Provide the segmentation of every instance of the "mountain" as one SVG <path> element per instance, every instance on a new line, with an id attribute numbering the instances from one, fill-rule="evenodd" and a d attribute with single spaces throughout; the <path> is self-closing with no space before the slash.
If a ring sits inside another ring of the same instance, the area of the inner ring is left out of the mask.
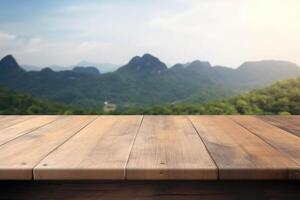
<path id="1" fill-rule="evenodd" d="M 143 75 L 159 75 L 164 72 L 168 70 L 167 66 L 163 63 L 157 58 L 149 54 L 146 54 L 141 57 L 137 56 L 131 59 L 128 64 L 118 69 L 117 72 L 122 73 L 126 72 L 129 73 Z"/>
<path id="2" fill-rule="evenodd" d="M 6 73 L 16 73 L 25 71 L 19 66 L 19 65 L 12 55 L 8 55 L 4 57 L 0 62 L 0 68 L 1 72 Z"/>
<path id="3" fill-rule="evenodd" d="M 3 83 L 8 83 L 9 87 L 13 88 L 17 88 L 19 84 L 17 84 L 18 80 L 22 78 L 26 73 L 19 65 L 15 59 L 12 55 L 8 55 L 1 59 L 0 62 L 0 84 Z"/>
<path id="4" fill-rule="evenodd" d="M 248 115 L 260 115 L 264 114 L 271 115 L 287 115 L 291 114 L 296 115 L 300 115 L 300 78 L 294 78 L 296 79 L 291 79 L 279 81 L 272 85 L 265 88 L 245 93 L 223 100 L 207 103 L 183 104 L 169 104 L 151 107 L 136 107 L 126 108 L 114 113 L 117 114 L 127 114 L 164 115 L 195 115 L 193 114 L 202 115 L 231 115 L 235 114 Z"/>
<path id="5" fill-rule="evenodd" d="M 26 71 L 21 68 L 12 56 L 5 57 L 0 62 L 0 84 L 8 88 L 51 100 L 58 102 L 75 105 L 81 107 L 90 107 L 97 108 L 102 107 L 104 102 L 112 103 L 122 107 L 141 105 L 150 105 L 168 103 L 178 104 L 179 103 L 191 103 L 206 102 L 226 97 L 255 88 L 260 88 L 270 84 L 278 80 L 300 76 L 300 68 L 296 65 L 292 63 L 280 61 L 269 61 L 249 62 L 245 63 L 236 69 L 220 66 L 213 66 L 208 62 L 199 60 L 184 64 L 177 64 L 170 68 L 157 58 L 149 54 L 141 56 L 135 56 L 126 64 L 114 72 L 101 74 L 97 73 L 95 68 L 84 68 L 80 67 L 73 70 L 55 71 L 50 68 L 46 68 L 40 71 Z"/>
<path id="6" fill-rule="evenodd" d="M 58 71 L 56 72 L 62 71 L 71 70 L 78 66 L 81 67 L 91 67 L 96 68 L 99 72 L 104 73 L 112 72 L 118 69 L 119 65 L 117 65 L 106 63 L 101 64 L 85 61 L 81 61 L 81 62 L 75 65 L 69 66 L 53 65 L 47 66 L 47 68 L 51 68 L 54 71 Z M 31 65 L 21 65 L 22 68 L 27 71 L 39 71 L 44 68 L 43 67 Z"/>
<path id="7" fill-rule="evenodd" d="M 74 67 L 73 70 L 74 72 L 88 75 L 100 75 L 100 73 L 98 69 L 94 67 L 88 67 L 76 66 L 78 67 Z"/>
<path id="8" fill-rule="evenodd" d="M 250 62 L 246 62 L 241 65 L 236 71 L 238 78 L 240 82 L 243 82 L 243 84 L 253 88 L 260 84 L 268 84 L 277 80 L 291 78 L 296 76 L 299 75 L 299 68 L 296 64 L 289 62 L 284 61 L 268 60 L 264 60 L 266 61 Z"/>
<path id="9" fill-rule="evenodd" d="M 186 64 L 186 69 L 194 71 L 199 71 L 210 70 L 212 66 L 211 65 L 209 62 L 205 61 L 195 60 L 197 61 L 194 61 L 190 63 Z"/>
<path id="10" fill-rule="evenodd" d="M 53 70 L 54 71 L 60 72 L 58 71 L 72 70 L 72 67 L 66 66 L 54 65 L 50 65 L 46 67 L 37 66 L 31 65 L 21 65 L 21 69 L 22 68 L 26 71 L 40 71 L 44 68 L 49 68 Z"/>

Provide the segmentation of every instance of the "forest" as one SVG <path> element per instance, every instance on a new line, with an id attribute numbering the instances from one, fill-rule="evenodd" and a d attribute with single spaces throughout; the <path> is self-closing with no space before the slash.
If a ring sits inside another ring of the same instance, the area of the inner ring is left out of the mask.
<path id="1" fill-rule="evenodd" d="M 264 114 L 271 115 L 288 115 L 290 114 L 295 115 L 300 114 L 300 78 L 294 78 L 296 79 L 291 79 L 279 81 L 272 85 L 263 89 L 255 90 L 222 100 L 207 103 L 193 104 L 169 104 L 144 108 L 135 107 L 118 110 L 114 114 L 131 114 L 166 115 L 183 115 L 187 114 L 192 115 L 229 115 L 233 114 L 250 115 L 260 115 Z"/>
<path id="2" fill-rule="evenodd" d="M 42 114 L 53 115 L 60 114 L 58 115 L 76 114 L 93 113 L 90 111 L 85 109 L 83 110 L 77 109 L 74 107 L 58 103 L 54 103 L 47 100 L 35 98 L 29 95 L 13 91 L 0 87 L 0 115 L 33 115 Z"/>
<path id="3" fill-rule="evenodd" d="M 121 114 L 136 115 L 142 114 L 147 115 L 226 115 L 234 114 L 249 115 L 259 115 L 263 114 L 272 115 L 287 115 L 291 114 L 293 115 L 300 114 L 300 78 L 294 78 L 296 79 L 291 79 L 279 81 L 272 85 L 262 89 L 254 90 L 250 92 L 243 93 L 236 96 L 221 100 L 204 103 L 192 103 L 162 104 L 162 105 L 143 107 L 134 106 L 130 107 L 119 107 L 114 111 L 108 112 L 104 112 L 102 108 L 97 109 L 79 108 L 69 105 L 57 103 L 42 99 L 33 97 L 29 95 L 13 91 L 0 87 L 0 114 L 4 115 L 7 114 L 50 114 L 48 115 L 59 114 L 67 115 L 74 114 L 112 114 L 119 115 Z"/>

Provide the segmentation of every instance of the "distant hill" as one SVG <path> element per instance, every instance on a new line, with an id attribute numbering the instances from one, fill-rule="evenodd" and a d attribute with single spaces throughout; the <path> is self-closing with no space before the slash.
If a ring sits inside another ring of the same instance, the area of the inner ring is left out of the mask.
<path id="1" fill-rule="evenodd" d="M 82 61 L 76 65 L 75 66 L 89 67 L 90 66 L 97 68 L 101 73 L 105 73 L 112 72 L 116 71 L 119 67 L 119 65 L 117 65 L 109 63 L 98 63 L 86 61 Z"/>
<path id="2" fill-rule="evenodd" d="M 44 68 L 51 68 L 52 70 L 57 72 L 62 71 L 71 70 L 76 67 L 91 67 L 96 68 L 99 72 L 103 73 L 107 73 L 115 71 L 119 68 L 119 65 L 116 65 L 108 63 L 104 63 L 102 64 L 85 61 L 81 61 L 81 62 L 75 65 L 68 66 L 52 65 L 45 67 L 36 66 L 32 65 L 21 65 L 22 68 L 27 71 L 39 71 Z"/>
<path id="3" fill-rule="evenodd" d="M 283 79 L 284 78 L 288 78 L 292 77 L 299 76 L 299 68 L 296 64 L 284 61 L 268 60 L 264 60 L 266 61 L 252 62 L 246 62 L 239 67 L 236 71 L 238 75 L 239 79 L 239 81 L 244 83 L 244 85 L 252 87 L 254 86 L 254 87 L 258 86 L 262 84 L 268 84 L 277 80 Z"/>
<path id="4" fill-rule="evenodd" d="M 98 69 L 94 67 L 91 67 L 87 66 L 87 67 L 78 66 L 73 68 L 73 72 L 84 74 L 88 75 L 92 75 L 96 76 L 101 74 L 100 73 Z"/>
<path id="5" fill-rule="evenodd" d="M 268 114 L 277 115 L 287 115 L 291 114 L 296 115 L 300 115 L 300 77 L 295 79 L 283 80 L 263 89 L 256 90 L 223 100 L 203 104 L 168 104 L 150 107 L 138 107 L 124 108 L 114 113 L 117 114 L 139 114 L 162 115 L 185 115 L 189 114 L 212 115 L 241 114 L 254 115 Z"/>
<path id="6" fill-rule="evenodd" d="M 300 76 L 300 67 L 293 63 L 284 61 L 269 60 L 261 61 L 250 62 L 246 62 L 236 69 L 234 69 L 222 66 L 211 66 L 209 62 L 202 62 L 198 60 L 191 63 L 185 64 L 176 64 L 173 68 L 184 73 L 189 72 L 196 73 L 200 75 L 209 77 L 213 81 L 221 84 L 225 84 L 229 86 L 234 88 L 245 89 L 251 89 L 264 86 L 268 84 L 272 83 L 278 80 L 286 79 L 295 77 Z"/>
<path id="7" fill-rule="evenodd" d="M 49 68 L 54 71 L 58 72 L 59 71 L 72 70 L 72 67 L 68 66 L 52 65 L 47 66 L 45 67 L 30 65 L 20 65 L 22 69 L 23 68 L 26 71 L 40 71 L 44 68 Z"/>
<path id="8" fill-rule="evenodd" d="M 139 75 L 151 76 L 152 75 L 159 75 L 162 73 L 167 71 L 168 69 L 166 65 L 167 64 L 162 63 L 159 59 L 149 54 L 146 54 L 142 56 L 143 57 L 137 56 L 135 57 L 130 60 L 128 64 L 124 66 L 119 68 L 117 71 L 119 73 L 127 73 L 134 76 Z"/>
<path id="9" fill-rule="evenodd" d="M 7 55 L 9 56 L 5 56 L 0 62 L 0 69 L 2 73 L 10 75 L 11 74 L 23 73 L 24 71 L 19 65 L 12 55 Z"/>
<path id="10" fill-rule="evenodd" d="M 102 107 L 104 102 L 108 102 L 124 107 L 140 105 L 150 105 L 166 103 L 187 103 L 206 102 L 226 97 L 245 91 L 266 86 L 278 80 L 300 76 L 300 68 L 293 63 L 280 61 L 269 61 L 249 62 L 245 63 L 237 69 L 219 66 L 211 66 L 210 62 L 205 62 L 197 60 L 186 64 L 177 64 L 168 69 L 165 64 L 157 58 L 149 54 L 144 54 L 146 55 L 133 57 L 128 63 L 114 72 L 101 74 L 98 73 L 95 68 L 83 67 L 57 72 L 50 68 L 46 68 L 40 71 L 27 71 L 23 70 L 12 56 L 7 56 L 0 61 L 0 83 L 6 87 L 15 90 L 24 92 L 53 101 L 80 106 L 97 108 Z"/>

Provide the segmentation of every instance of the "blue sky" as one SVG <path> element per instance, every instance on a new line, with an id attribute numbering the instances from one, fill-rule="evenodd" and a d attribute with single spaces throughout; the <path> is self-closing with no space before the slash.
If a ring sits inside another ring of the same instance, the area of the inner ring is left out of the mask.
<path id="1" fill-rule="evenodd" d="M 82 60 L 88 60 L 93 62 L 123 64 L 127 62 L 131 57 L 148 52 L 157 56 L 163 61 L 169 64 L 180 62 L 187 62 L 197 59 L 210 61 L 214 64 L 236 67 L 246 60 L 274 59 L 287 60 L 300 64 L 300 27 L 299 18 L 300 2 L 296 0 L 193 0 L 83 0 L 28 0 L 24 1 L 16 0 L 0 0 L 0 57 L 10 54 L 14 55 L 20 63 L 44 66 L 53 64 L 66 65 L 76 64 Z"/>

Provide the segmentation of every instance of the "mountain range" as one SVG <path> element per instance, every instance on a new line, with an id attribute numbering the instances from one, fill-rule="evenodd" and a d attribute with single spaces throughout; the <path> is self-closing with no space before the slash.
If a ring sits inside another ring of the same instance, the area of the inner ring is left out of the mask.
<path id="1" fill-rule="evenodd" d="M 98 63 L 86 61 L 82 61 L 78 63 L 78 64 L 70 66 L 52 65 L 46 67 L 51 69 L 54 71 L 61 71 L 70 70 L 74 68 L 75 67 L 92 67 L 97 68 L 99 72 L 104 73 L 112 72 L 118 69 L 119 65 L 112 64 L 108 63 Z M 21 65 L 21 67 L 27 71 L 40 71 L 42 68 L 38 66 L 30 65 Z"/>
<path id="2" fill-rule="evenodd" d="M 121 106 L 148 105 L 168 103 L 197 102 L 205 102 L 229 96 L 244 91 L 265 86 L 270 84 L 278 80 L 300 76 L 300 68 L 295 64 L 289 62 L 269 60 L 254 62 L 246 62 L 236 69 L 220 66 L 211 66 L 210 62 L 205 62 L 197 60 L 189 63 L 181 64 L 177 64 L 169 68 L 157 58 L 149 54 L 141 56 L 135 56 L 125 65 L 113 72 L 107 73 L 100 73 L 96 67 L 87 67 L 83 66 L 68 70 L 60 71 L 55 71 L 50 68 L 45 68 L 39 71 L 26 71 L 19 65 L 12 55 L 5 56 L 0 62 L 0 84 L 10 89 L 24 92 L 38 97 L 42 97 L 54 101 L 86 107 L 97 107 L 102 106 L 105 101 Z"/>

